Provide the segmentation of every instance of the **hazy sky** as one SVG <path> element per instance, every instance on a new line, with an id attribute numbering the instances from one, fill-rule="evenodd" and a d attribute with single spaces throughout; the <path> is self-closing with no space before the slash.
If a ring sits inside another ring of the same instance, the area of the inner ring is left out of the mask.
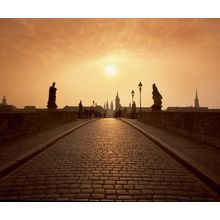
<path id="1" fill-rule="evenodd" d="M 141 80 L 143 85 L 142 92 L 142 106 L 152 106 L 152 84 L 155 82 L 163 98 L 163 109 L 169 106 L 193 106 L 196 88 L 197 87 L 201 106 L 207 106 L 211 108 L 220 108 L 220 19 L 0 19 L 0 98 L 5 95 L 9 104 L 13 104 L 20 108 L 26 105 L 35 105 L 39 107 L 46 107 L 48 96 L 48 89 L 52 82 L 56 82 L 57 92 L 57 106 L 62 107 L 69 105 L 77 105 L 81 99 L 84 105 L 91 105 L 93 100 L 102 106 L 106 100 L 114 100 L 118 90 L 122 106 L 127 106 L 131 100 L 131 91 L 134 90 L 136 103 L 139 107 L 139 97 L 138 84 Z M 106 69 L 111 66 L 115 69 L 115 75 L 109 76 Z"/>

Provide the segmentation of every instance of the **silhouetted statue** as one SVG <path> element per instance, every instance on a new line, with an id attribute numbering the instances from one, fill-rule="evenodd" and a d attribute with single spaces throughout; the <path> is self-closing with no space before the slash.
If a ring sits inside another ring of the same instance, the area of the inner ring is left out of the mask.
<path id="1" fill-rule="evenodd" d="M 80 99 L 79 108 L 78 117 L 81 118 L 83 118 L 83 108 L 82 101 Z"/>
<path id="2" fill-rule="evenodd" d="M 55 109 L 57 108 L 56 101 L 56 93 L 57 89 L 55 87 L 55 83 L 54 81 L 51 87 L 50 85 L 49 92 L 49 96 L 48 103 L 47 105 L 48 109 Z"/>
<path id="3" fill-rule="evenodd" d="M 153 96 L 152 96 L 154 103 L 151 107 L 152 109 L 152 111 L 161 111 L 162 105 L 162 100 L 161 102 L 162 97 L 157 88 L 155 84 L 153 84 L 153 93 L 152 91 Z"/>

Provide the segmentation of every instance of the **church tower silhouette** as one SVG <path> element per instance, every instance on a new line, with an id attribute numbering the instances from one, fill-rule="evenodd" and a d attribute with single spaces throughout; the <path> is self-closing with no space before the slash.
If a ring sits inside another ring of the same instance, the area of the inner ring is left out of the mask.
<path id="1" fill-rule="evenodd" d="M 115 99 L 115 111 L 118 111 L 121 107 L 120 103 L 120 99 L 118 95 L 118 91 Z"/>
<path id="2" fill-rule="evenodd" d="M 109 104 L 107 99 L 106 106 L 106 110 L 109 110 Z"/>
<path id="3" fill-rule="evenodd" d="M 199 102 L 197 90 L 196 88 L 196 96 L 194 102 L 194 106 L 195 108 L 199 108 L 200 106 L 199 107 Z"/>
<path id="4" fill-rule="evenodd" d="M 110 108 L 112 112 L 113 110 L 113 101 L 111 101 Z"/>
<path id="5" fill-rule="evenodd" d="M 2 100 L 2 105 L 7 105 L 7 101 L 5 95 Z"/>

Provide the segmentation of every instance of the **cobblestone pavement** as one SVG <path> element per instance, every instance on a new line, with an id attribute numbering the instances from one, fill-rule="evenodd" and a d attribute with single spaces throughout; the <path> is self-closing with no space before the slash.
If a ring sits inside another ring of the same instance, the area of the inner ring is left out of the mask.
<path id="1" fill-rule="evenodd" d="M 61 140 L 54 145 L 19 168 L 0 180 L 0 201 L 10 200 L 41 201 L 219 201 L 219 195 L 201 181 L 144 136 L 132 127 L 119 120 L 113 119 L 101 119 L 93 122 L 77 130 Z"/>
<path id="2" fill-rule="evenodd" d="M 85 122 L 87 120 L 78 120 L 76 121 L 67 123 L 54 127 L 40 131 L 36 133 L 27 135 L 16 139 L 14 140 L 3 143 L 1 143 L 0 152 L 0 167 L 5 165 L 6 164 L 10 161 L 12 161 L 16 160 L 26 152 L 31 150 L 38 149 L 38 145 L 39 145 L 64 132 L 72 128 Z"/>
<path id="3" fill-rule="evenodd" d="M 205 167 L 210 170 L 218 176 L 220 176 L 220 148 L 210 146 L 210 145 L 196 141 L 197 140 L 190 139 L 184 136 L 177 133 L 153 126 L 146 123 L 144 123 L 134 119 L 124 119 L 127 121 L 155 136 L 158 137 L 174 149 L 175 149 L 192 159 L 198 163 L 203 165 Z"/>

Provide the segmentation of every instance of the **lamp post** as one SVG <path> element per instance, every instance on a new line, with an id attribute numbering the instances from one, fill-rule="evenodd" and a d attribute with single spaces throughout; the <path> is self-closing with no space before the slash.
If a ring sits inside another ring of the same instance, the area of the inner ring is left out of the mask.
<path id="1" fill-rule="evenodd" d="M 138 86 L 139 87 L 140 97 L 140 114 L 142 112 L 141 107 L 141 93 L 142 87 L 142 83 L 140 82 Z"/>
<path id="2" fill-rule="evenodd" d="M 134 95 L 135 93 L 133 89 L 131 93 L 132 95 L 132 103 L 133 105 Z"/>

